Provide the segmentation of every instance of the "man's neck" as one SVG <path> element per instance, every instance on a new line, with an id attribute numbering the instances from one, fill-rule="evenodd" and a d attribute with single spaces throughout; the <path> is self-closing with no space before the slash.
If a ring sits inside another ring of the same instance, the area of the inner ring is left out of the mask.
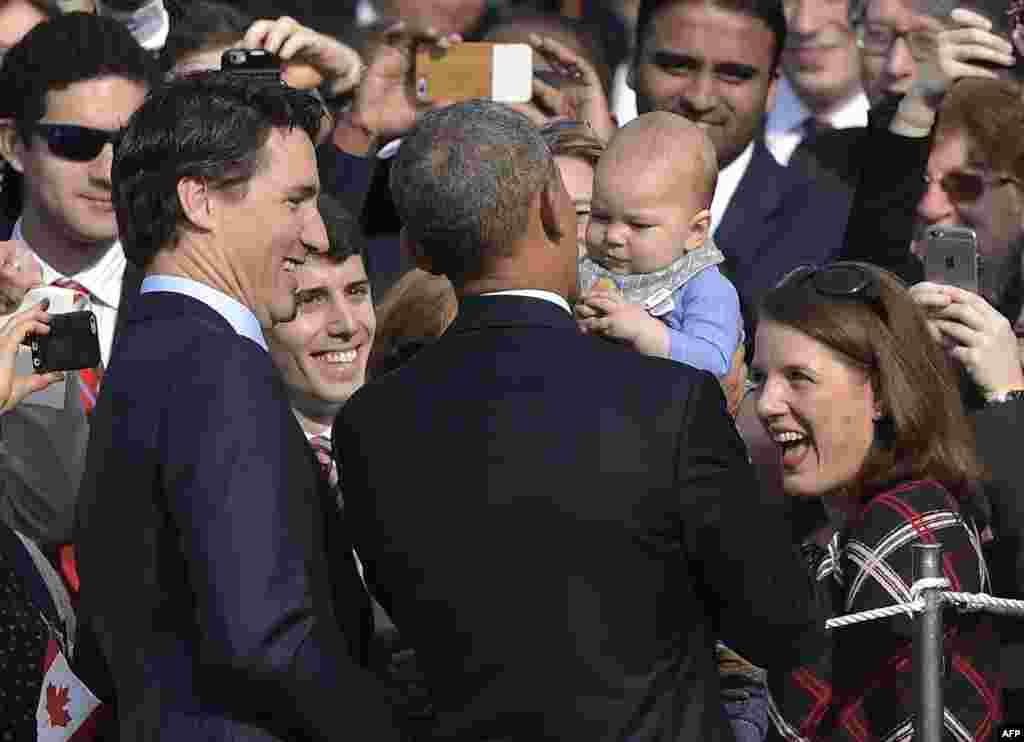
<path id="1" fill-rule="evenodd" d="M 807 108 L 813 117 L 819 120 L 826 120 L 845 106 L 861 92 L 861 88 L 859 80 L 855 78 L 847 89 L 839 96 L 832 95 L 824 97 L 805 94 L 801 91 L 794 89 L 801 101 Z"/>
<path id="2" fill-rule="evenodd" d="M 76 275 L 98 261 L 117 240 L 109 240 L 97 242 L 74 242 L 61 235 L 53 233 L 41 222 L 31 210 L 26 210 L 22 215 L 21 230 L 24 240 L 36 255 L 60 274 L 66 276 Z"/>
<path id="3" fill-rule="evenodd" d="M 330 414 L 323 410 L 315 411 L 311 411 L 299 406 L 293 398 L 292 403 L 292 411 L 303 430 L 308 435 L 322 435 L 327 433 L 331 430 L 335 414 Z"/>

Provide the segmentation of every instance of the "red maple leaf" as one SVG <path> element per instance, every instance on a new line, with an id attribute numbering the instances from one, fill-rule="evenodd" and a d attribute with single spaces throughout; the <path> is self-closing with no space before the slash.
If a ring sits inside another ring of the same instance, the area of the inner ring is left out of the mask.
<path id="1" fill-rule="evenodd" d="M 65 709 L 68 702 L 68 687 L 57 688 L 51 682 L 47 688 L 47 710 L 49 717 L 50 725 L 55 726 L 66 727 L 71 720 L 71 717 Z"/>

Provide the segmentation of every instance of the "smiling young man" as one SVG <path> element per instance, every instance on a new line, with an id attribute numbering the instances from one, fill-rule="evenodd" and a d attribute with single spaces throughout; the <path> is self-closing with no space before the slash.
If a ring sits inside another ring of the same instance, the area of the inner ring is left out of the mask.
<path id="1" fill-rule="evenodd" d="M 638 14 L 636 51 L 630 76 L 641 114 L 658 109 L 680 114 L 705 128 L 715 147 L 721 171 L 711 208 L 711 230 L 717 244 L 726 256 L 725 272 L 735 285 L 745 308 L 747 338 L 754 337 L 752 311 L 761 296 L 789 271 L 802 264 L 823 264 L 841 248 L 849 205 L 849 193 L 814 182 L 805 172 L 781 167 L 765 146 L 763 132 L 766 115 L 775 99 L 781 55 L 786 46 L 786 20 L 780 0 L 643 0 Z"/>
<path id="2" fill-rule="evenodd" d="M 347 400 L 365 381 L 367 363 L 376 328 L 376 322 L 369 283 L 362 256 L 362 241 L 356 221 L 329 196 L 320 195 L 319 206 L 326 228 L 329 246 L 326 253 L 307 255 L 305 267 L 298 273 L 299 284 L 296 300 L 298 307 L 295 319 L 275 326 L 267 338 L 271 356 L 285 383 L 293 411 L 308 438 L 322 437 L 329 442 L 334 418 Z"/>
<path id="3" fill-rule="evenodd" d="M 329 528 L 334 511 L 326 504 L 314 457 L 289 404 L 288 393 L 269 354 L 264 333 L 299 316 L 300 266 L 329 246 L 317 199 L 320 188 L 313 145 L 322 110 L 312 95 L 285 86 L 217 71 L 193 75 L 155 90 L 125 129 L 113 166 L 114 202 L 127 254 L 147 275 L 106 375 L 109 392 L 101 396 L 93 418 L 76 531 L 83 588 L 79 615 L 96 635 L 115 683 L 122 738 L 235 740 L 328 739 L 342 729 L 364 739 L 392 740 L 391 717 L 373 677 L 363 670 L 372 608 L 352 559 L 327 561 L 327 547 L 351 554 L 344 530 Z"/>

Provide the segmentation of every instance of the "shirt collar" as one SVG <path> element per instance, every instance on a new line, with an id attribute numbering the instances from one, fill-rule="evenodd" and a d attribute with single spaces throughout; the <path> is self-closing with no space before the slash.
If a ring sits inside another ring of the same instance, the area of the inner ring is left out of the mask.
<path id="1" fill-rule="evenodd" d="M 801 128 L 805 120 L 812 116 L 811 112 L 801 100 L 787 77 L 783 76 L 779 83 L 774 107 L 769 114 L 766 125 L 766 131 L 769 136 Z M 823 118 L 834 128 L 849 128 L 867 125 L 867 118 L 869 104 L 865 93 L 861 90 L 855 95 L 848 98 L 837 108 Z"/>
<path id="2" fill-rule="evenodd" d="M 25 239 L 22 229 L 22 221 L 20 217 L 15 224 L 11 236 L 11 240 L 19 240 L 27 245 L 42 269 L 43 285 L 48 286 L 57 280 L 64 278 L 74 280 L 83 286 L 91 295 L 91 300 L 115 309 L 120 305 L 121 289 L 127 261 L 120 241 L 114 241 L 98 260 L 81 271 L 73 275 L 65 275 L 58 272 L 35 252 Z"/>
<path id="3" fill-rule="evenodd" d="M 216 289 L 188 278 L 166 275 L 149 275 L 143 281 L 139 293 L 166 292 L 182 294 L 200 301 L 215 311 L 229 323 L 238 335 L 248 338 L 259 345 L 266 351 L 268 347 L 261 327 L 254 313 L 247 307 L 233 298 Z"/>
<path id="4" fill-rule="evenodd" d="M 533 289 L 522 289 L 520 290 L 507 290 L 483 293 L 479 296 L 520 296 L 541 299 L 555 304 L 563 308 L 567 313 L 572 314 L 570 307 L 566 299 L 558 294 L 550 291 Z"/>
<path id="5" fill-rule="evenodd" d="M 711 208 L 711 229 L 713 234 L 720 223 L 738 186 L 751 162 L 755 143 L 751 141 L 735 160 L 720 171 L 717 182 Z"/>

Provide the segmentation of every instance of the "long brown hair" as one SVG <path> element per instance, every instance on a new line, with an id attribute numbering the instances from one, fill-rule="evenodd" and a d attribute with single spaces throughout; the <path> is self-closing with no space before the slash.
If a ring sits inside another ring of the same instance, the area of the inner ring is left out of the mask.
<path id="1" fill-rule="evenodd" d="M 924 312 L 912 301 L 901 279 L 884 270 L 864 263 L 836 263 L 841 266 L 856 266 L 877 288 L 877 299 L 827 295 L 818 290 L 812 281 L 793 276 L 768 293 L 762 303 L 760 317 L 784 324 L 808 335 L 865 370 L 883 410 L 883 418 L 876 426 L 875 442 L 863 464 L 857 483 L 860 494 L 868 495 L 901 480 L 934 479 L 961 499 L 974 494 L 983 471 L 976 457 L 974 435 L 963 406 L 954 370 L 943 349 L 930 337 Z"/>

